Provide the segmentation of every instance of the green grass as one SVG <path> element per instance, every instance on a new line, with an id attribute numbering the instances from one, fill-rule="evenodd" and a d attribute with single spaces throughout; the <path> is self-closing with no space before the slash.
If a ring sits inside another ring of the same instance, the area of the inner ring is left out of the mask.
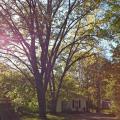
<path id="1" fill-rule="evenodd" d="M 47 116 L 48 120 L 66 120 L 64 116 L 57 116 L 48 114 Z M 23 120 L 40 120 L 37 115 L 35 116 L 24 116 L 20 119 Z"/>

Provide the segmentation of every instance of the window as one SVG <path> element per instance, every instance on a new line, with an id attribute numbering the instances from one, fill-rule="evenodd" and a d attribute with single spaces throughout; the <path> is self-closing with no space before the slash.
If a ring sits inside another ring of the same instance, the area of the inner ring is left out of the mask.
<path id="1" fill-rule="evenodd" d="M 81 100 L 79 100 L 79 108 L 81 108 Z"/>
<path id="2" fill-rule="evenodd" d="M 72 103 L 72 107 L 75 108 L 75 101 L 73 99 Z"/>
<path id="3" fill-rule="evenodd" d="M 81 101 L 79 100 L 73 100 L 72 103 L 72 107 L 75 108 L 80 108 L 81 106 Z"/>

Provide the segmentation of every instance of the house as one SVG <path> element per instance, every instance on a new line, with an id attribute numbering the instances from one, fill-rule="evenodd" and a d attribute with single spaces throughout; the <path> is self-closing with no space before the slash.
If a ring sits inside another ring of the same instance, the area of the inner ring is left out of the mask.
<path id="1" fill-rule="evenodd" d="M 58 100 L 57 108 L 57 112 L 64 112 L 65 113 L 66 112 L 68 113 L 71 112 L 69 113 L 74 112 L 72 113 L 77 112 L 85 112 L 86 110 L 87 104 L 86 106 L 87 102 L 87 98 L 83 96 L 78 96 L 74 98 L 69 100 Z"/>
<path id="2" fill-rule="evenodd" d="M 111 104 L 112 104 L 110 100 L 102 100 L 101 103 L 101 108 L 104 109 L 110 109 L 111 108 Z"/>

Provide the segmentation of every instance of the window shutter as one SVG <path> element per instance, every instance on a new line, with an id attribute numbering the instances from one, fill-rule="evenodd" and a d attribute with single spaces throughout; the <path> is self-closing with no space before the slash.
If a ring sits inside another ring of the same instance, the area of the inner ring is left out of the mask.
<path id="1" fill-rule="evenodd" d="M 81 108 L 81 100 L 79 100 L 79 108 Z"/>

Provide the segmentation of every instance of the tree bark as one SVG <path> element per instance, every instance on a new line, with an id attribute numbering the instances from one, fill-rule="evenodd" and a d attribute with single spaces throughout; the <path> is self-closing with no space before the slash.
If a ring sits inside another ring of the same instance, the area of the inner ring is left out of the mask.
<path id="1" fill-rule="evenodd" d="M 58 112 L 56 111 L 57 105 L 57 101 L 55 97 L 52 97 L 51 104 L 51 112 L 52 114 L 56 114 Z"/>
<path id="2" fill-rule="evenodd" d="M 97 99 L 97 107 L 96 112 L 99 113 L 101 112 L 101 89 L 100 80 L 98 80 L 96 85 L 97 89 L 97 97 L 96 95 Z"/>
<path id="3" fill-rule="evenodd" d="M 37 89 L 38 105 L 39 105 L 39 114 L 40 120 L 47 120 L 46 113 L 46 106 L 45 93 L 41 91 L 39 90 L 41 89 Z"/>
<path id="4" fill-rule="evenodd" d="M 40 93 L 38 98 L 39 110 L 39 115 L 41 120 L 47 120 L 46 113 L 46 107 L 45 94 L 41 92 Z"/>
<path id="5" fill-rule="evenodd" d="M 38 101 L 39 113 L 40 120 L 47 120 L 46 113 L 46 93 L 43 87 L 42 78 L 43 77 L 40 77 L 39 73 L 35 75 L 36 86 L 37 96 Z"/>

